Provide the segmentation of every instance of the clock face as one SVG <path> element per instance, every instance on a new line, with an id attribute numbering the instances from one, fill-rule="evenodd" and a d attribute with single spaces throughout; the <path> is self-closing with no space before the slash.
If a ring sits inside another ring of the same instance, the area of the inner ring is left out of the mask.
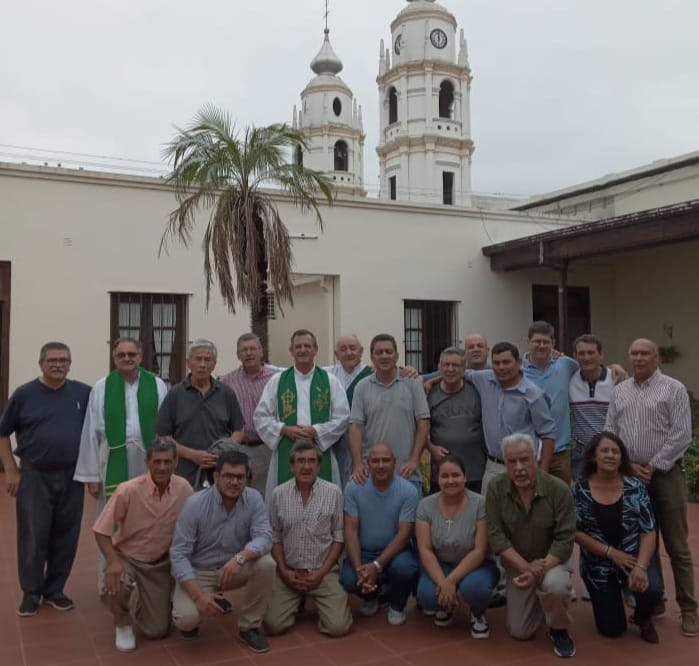
<path id="1" fill-rule="evenodd" d="M 398 35 L 395 40 L 394 45 L 394 51 L 396 55 L 400 55 L 401 41 L 401 35 Z"/>
<path id="2" fill-rule="evenodd" d="M 432 44 L 435 48 L 442 49 L 447 45 L 447 35 L 443 30 L 439 29 L 433 29 L 430 34 L 430 40 Z"/>

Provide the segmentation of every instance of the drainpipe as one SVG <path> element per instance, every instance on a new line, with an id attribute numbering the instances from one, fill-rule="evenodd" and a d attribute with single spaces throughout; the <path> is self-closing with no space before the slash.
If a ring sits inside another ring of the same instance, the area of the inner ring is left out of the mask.
<path id="1" fill-rule="evenodd" d="M 568 333 L 568 260 L 563 260 L 560 266 L 558 294 L 558 333 L 559 349 L 566 354 L 570 355 L 572 350 L 569 348 Z"/>

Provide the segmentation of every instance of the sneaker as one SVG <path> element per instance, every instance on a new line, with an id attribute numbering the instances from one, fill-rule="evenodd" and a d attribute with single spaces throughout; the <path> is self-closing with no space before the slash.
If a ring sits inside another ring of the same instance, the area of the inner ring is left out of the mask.
<path id="1" fill-rule="evenodd" d="M 581 599 L 584 601 L 589 602 L 591 601 L 591 597 L 587 587 L 584 587 L 584 588 L 581 594 Z"/>
<path id="2" fill-rule="evenodd" d="M 387 619 L 389 624 L 393 626 L 397 626 L 401 625 L 405 623 L 407 619 L 407 614 L 405 610 L 397 610 L 389 607 Z"/>
<path id="3" fill-rule="evenodd" d="M 489 637 L 489 627 L 485 613 L 478 615 L 471 613 L 471 634 L 474 639 L 485 639 Z"/>
<path id="4" fill-rule="evenodd" d="M 195 640 L 199 638 L 199 628 L 195 627 L 194 629 L 190 630 L 180 630 L 180 635 L 183 640 L 190 641 Z"/>
<path id="5" fill-rule="evenodd" d="M 572 638 L 567 630 L 568 629 L 550 629 L 548 634 L 554 646 L 554 653 L 559 657 L 567 658 L 575 656 L 575 646 Z"/>
<path id="6" fill-rule="evenodd" d="M 57 610 L 62 611 L 68 611 L 74 609 L 75 605 L 73 601 L 64 594 L 61 593 L 51 598 L 44 598 L 43 603 Z"/>
<path id="7" fill-rule="evenodd" d="M 239 630 L 239 639 L 253 652 L 258 653 L 265 653 L 269 651 L 269 644 L 265 635 L 257 628 L 253 628 L 246 630 Z"/>
<path id="8" fill-rule="evenodd" d="M 368 617 L 372 616 L 378 612 L 379 608 L 379 603 L 378 598 L 369 600 L 365 600 L 360 608 L 360 612 L 363 616 Z"/>
<path id="9" fill-rule="evenodd" d="M 430 617 L 432 617 L 436 615 L 437 611 L 434 609 L 429 609 L 418 605 L 417 608 L 421 611 L 423 615 Z"/>
<path id="10" fill-rule="evenodd" d="M 39 609 L 39 605 L 38 601 L 34 596 L 25 594 L 18 610 L 17 611 L 17 615 L 21 617 L 28 617 L 33 616 L 37 614 Z"/>
<path id="11" fill-rule="evenodd" d="M 121 652 L 129 652 L 134 650 L 136 646 L 136 641 L 132 626 L 126 625 L 128 626 L 116 627 L 115 644 L 116 649 Z"/>
<path id="12" fill-rule="evenodd" d="M 696 637 L 699 633 L 699 624 L 696 612 L 683 612 L 681 620 L 681 634 L 687 637 Z"/>
<path id="13" fill-rule="evenodd" d="M 578 598 L 575 589 L 571 587 L 571 589 L 569 595 L 569 601 L 572 602 L 576 602 Z"/>
<path id="14" fill-rule="evenodd" d="M 450 610 L 444 610 L 440 609 L 435 612 L 433 622 L 436 626 L 443 627 L 449 626 L 453 619 L 453 612 Z"/>
<path id="15" fill-rule="evenodd" d="M 649 619 L 639 624 L 638 623 L 641 639 L 649 643 L 655 644 L 659 643 L 659 637 L 653 623 L 652 619 Z"/>

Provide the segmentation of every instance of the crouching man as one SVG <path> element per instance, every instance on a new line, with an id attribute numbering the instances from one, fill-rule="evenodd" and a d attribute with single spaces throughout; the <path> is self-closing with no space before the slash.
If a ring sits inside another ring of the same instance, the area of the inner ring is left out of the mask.
<path id="1" fill-rule="evenodd" d="M 290 461 L 294 478 L 274 488 L 269 504 L 270 521 L 272 528 L 272 555 L 277 564 L 277 573 L 265 620 L 268 633 L 279 634 L 293 626 L 299 608 L 305 597 L 313 599 L 318 612 L 318 627 L 320 632 L 332 636 L 345 636 L 353 623 L 348 604 L 348 595 L 339 582 L 338 559 L 344 546 L 343 527 L 343 496 L 339 487 L 318 477 L 322 454 L 312 441 L 298 440 L 290 451 Z"/>
<path id="2" fill-rule="evenodd" d="M 170 553 L 173 574 L 177 582 L 173 598 L 172 618 L 184 639 L 197 638 L 201 616 L 214 616 L 230 612 L 231 604 L 222 595 L 223 591 L 246 587 L 238 620 L 239 638 L 253 652 L 261 653 L 269 650 L 268 641 L 260 629 L 274 581 L 275 563 L 269 554 L 271 547 L 271 530 L 262 494 L 246 485 L 251 476 L 249 457 L 240 451 L 221 453 L 214 468 L 214 485 L 193 495 L 185 504 L 176 523 L 175 534 Z"/>
<path id="3" fill-rule="evenodd" d="M 359 595 L 364 601 L 359 611 L 366 616 L 374 615 L 379 609 L 379 593 L 383 585 L 388 585 L 388 623 L 395 626 L 403 624 L 406 620 L 406 604 L 417 582 L 419 571 L 418 561 L 409 542 L 413 533 L 419 496 L 416 487 L 408 480 L 395 474 L 396 457 L 388 445 L 381 443 L 371 447 L 368 454 L 369 479 L 362 483 L 350 481 L 345 488 L 345 507 L 344 528 L 347 557 L 343 563 L 341 583 L 348 592 Z"/>
<path id="4" fill-rule="evenodd" d="M 557 657 L 572 657 L 575 653 L 574 642 L 568 631 L 571 621 L 568 611 L 571 585 L 571 557 L 576 527 L 575 505 L 569 487 L 562 481 L 538 468 L 534 442 L 528 434 L 513 434 L 502 439 L 502 451 L 507 471 L 492 480 L 487 490 L 486 511 L 489 529 L 489 541 L 492 552 L 500 556 L 507 573 L 507 628 L 512 637 L 522 640 L 532 638 L 542 624 L 546 623 Z"/>
<path id="5" fill-rule="evenodd" d="M 184 478 L 173 475 L 177 462 L 175 444 L 166 440 L 158 439 L 151 444 L 146 453 L 147 474 L 120 483 L 98 518 L 93 529 L 98 546 L 106 561 L 105 580 L 106 598 L 115 618 L 116 628 L 116 649 L 125 652 L 133 650 L 136 644 L 134 626 L 145 637 L 153 640 L 168 635 L 170 623 L 170 607 L 173 585 L 169 555 L 176 519 L 184 503 L 192 494 L 192 488 Z"/>

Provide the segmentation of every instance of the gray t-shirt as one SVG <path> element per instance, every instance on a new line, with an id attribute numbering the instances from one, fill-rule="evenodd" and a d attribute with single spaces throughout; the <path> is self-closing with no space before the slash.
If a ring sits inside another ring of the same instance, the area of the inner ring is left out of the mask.
<path id="1" fill-rule="evenodd" d="M 430 526 L 432 544 L 435 554 L 440 562 L 456 565 L 474 548 L 477 522 L 485 519 L 485 498 L 481 495 L 466 489 L 467 502 L 463 511 L 451 523 L 441 512 L 439 506 L 439 499 L 442 493 L 431 495 L 421 500 L 417 508 L 416 519 L 428 522 Z"/>
<path id="2" fill-rule="evenodd" d="M 396 457 L 396 470 L 409 459 L 414 443 L 417 419 L 429 419 L 430 413 L 422 384 L 416 379 L 397 376 L 388 386 L 378 381 L 375 373 L 358 383 L 355 390 L 350 417 L 350 423 L 362 424 L 363 428 L 363 438 L 362 457 L 365 458 L 370 447 L 377 443 L 385 443 L 390 447 Z M 421 478 L 419 465 L 410 480 L 419 482 Z"/>
<path id="3" fill-rule="evenodd" d="M 455 393 L 446 393 L 438 385 L 434 386 L 428 397 L 428 403 L 431 415 L 430 436 L 432 443 L 447 448 L 449 452 L 461 460 L 466 468 L 466 481 L 482 481 L 486 460 L 486 450 L 481 421 L 481 402 L 477 390 L 470 382 L 465 381 L 462 389 Z"/>

